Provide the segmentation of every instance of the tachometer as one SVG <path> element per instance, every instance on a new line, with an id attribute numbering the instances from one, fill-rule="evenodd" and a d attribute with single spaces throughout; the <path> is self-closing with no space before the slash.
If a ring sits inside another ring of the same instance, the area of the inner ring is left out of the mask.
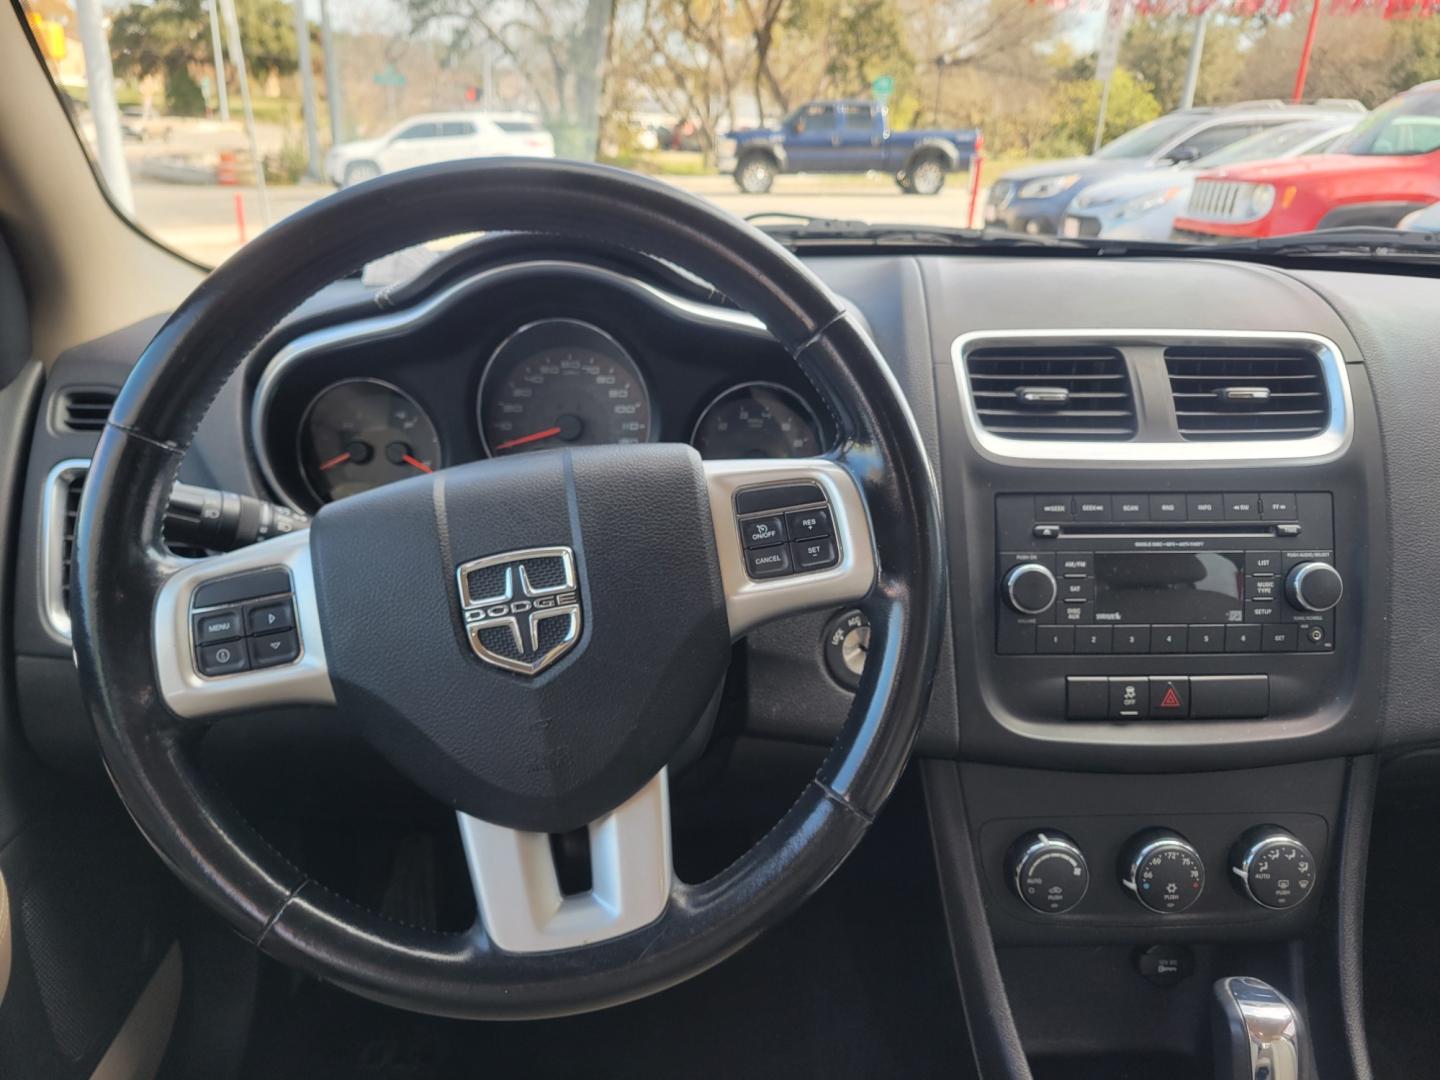
<path id="1" fill-rule="evenodd" d="M 587 323 L 568 319 L 549 319 L 525 325 L 504 341 L 492 357 L 481 380 L 477 408 L 481 433 L 487 452 L 492 456 L 571 445 L 622 444 L 648 442 L 654 437 L 649 394 L 642 375 L 632 358 L 609 334 Z"/>
<path id="2" fill-rule="evenodd" d="M 707 406 L 697 423 L 691 441 L 703 458 L 786 458 L 812 456 L 819 452 L 820 430 L 815 414 L 799 395 L 784 386 L 765 382 L 750 382 L 729 388 Z"/>
<path id="3" fill-rule="evenodd" d="M 376 379 L 358 378 L 335 383 L 318 393 L 307 408 L 300 425 L 299 450 L 302 473 L 315 496 L 322 502 L 328 502 L 411 476 L 432 472 L 443 464 L 438 434 L 431 420 L 415 401 L 396 387 Z"/>

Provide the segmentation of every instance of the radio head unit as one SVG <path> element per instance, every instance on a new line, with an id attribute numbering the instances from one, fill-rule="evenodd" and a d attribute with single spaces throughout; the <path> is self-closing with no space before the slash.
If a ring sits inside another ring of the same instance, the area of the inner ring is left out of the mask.
<path id="1" fill-rule="evenodd" d="M 1335 649 L 1333 610 L 1344 588 L 1335 564 L 1332 496 L 1326 493 L 1142 493 L 1039 496 L 997 495 L 997 651 L 1002 654 L 1284 652 L 1328 653 Z"/>

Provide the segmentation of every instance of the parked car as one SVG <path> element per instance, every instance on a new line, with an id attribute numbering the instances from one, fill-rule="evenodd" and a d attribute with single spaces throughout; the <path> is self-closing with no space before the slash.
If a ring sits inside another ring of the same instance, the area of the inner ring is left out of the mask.
<path id="1" fill-rule="evenodd" d="M 1177 214 L 1184 207 L 1197 174 L 1205 170 L 1245 162 L 1289 158 L 1326 151 L 1359 122 L 1355 114 L 1338 114 L 1287 124 L 1251 135 L 1191 164 L 1165 169 L 1146 169 L 1094 184 L 1077 196 L 1067 209 L 1061 232 L 1068 237 L 1111 237 L 1129 239 L 1168 240 Z"/>
<path id="2" fill-rule="evenodd" d="M 553 137 L 536 118 L 525 114 L 466 112 L 421 114 L 407 119 L 378 138 L 345 143 L 333 148 L 326 158 L 326 175 L 336 186 L 347 186 L 384 174 L 416 166 L 451 160 L 500 156 L 525 156 L 551 158 L 555 156 Z"/>
<path id="3" fill-rule="evenodd" d="M 1414 211 L 1402 219 L 1398 224 L 1398 228 L 1425 233 L 1440 233 L 1440 200 L 1421 210 Z"/>
<path id="4" fill-rule="evenodd" d="M 720 147 L 719 171 L 732 175 L 742 191 L 754 194 L 769 191 L 777 174 L 806 172 L 825 173 L 881 172 L 891 174 L 904 192 L 932 195 L 942 190 L 947 173 L 966 170 L 982 144 L 979 129 L 893 131 L 886 106 L 870 101 L 814 101 L 797 108 L 778 128 L 757 128 L 730 132 Z"/>
<path id="5" fill-rule="evenodd" d="M 1091 155 L 1043 163 L 1003 174 L 992 186 L 985 205 L 985 223 L 1008 230 L 1038 234 L 1058 233 L 1066 208 L 1086 187 L 1119 174 L 1192 162 L 1247 137 L 1305 117 L 1345 110 L 1359 114 L 1365 108 L 1358 102 L 1324 99 L 1312 104 L 1289 104 L 1276 100 L 1242 102 L 1230 106 L 1187 109 L 1167 114 L 1120 136 Z"/>
<path id="6" fill-rule="evenodd" d="M 1331 153 L 1299 159 L 1235 166 L 1198 175 L 1185 210 L 1176 218 L 1173 235 L 1178 239 L 1204 242 L 1237 238 L 1260 237 L 1355 225 L 1394 226 L 1410 214 L 1440 200 L 1440 80 L 1419 85 L 1393 98 L 1333 146 Z"/>

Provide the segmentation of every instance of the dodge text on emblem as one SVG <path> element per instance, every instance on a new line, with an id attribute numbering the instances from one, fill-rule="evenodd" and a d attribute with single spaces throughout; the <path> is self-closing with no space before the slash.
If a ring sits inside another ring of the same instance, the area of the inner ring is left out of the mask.
<path id="1" fill-rule="evenodd" d="M 574 646 L 581 634 L 581 610 L 573 553 L 570 547 L 558 546 L 507 552 L 462 563 L 457 570 L 457 583 L 468 639 L 475 653 L 485 662 L 520 674 L 535 675 L 551 666 Z"/>

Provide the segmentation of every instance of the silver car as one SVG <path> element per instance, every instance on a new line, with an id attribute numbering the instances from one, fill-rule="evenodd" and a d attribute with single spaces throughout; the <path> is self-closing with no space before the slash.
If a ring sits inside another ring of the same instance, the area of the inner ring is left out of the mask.
<path id="1" fill-rule="evenodd" d="M 1185 204 L 1197 174 L 1207 169 L 1249 161 L 1286 158 L 1322 152 L 1363 117 L 1349 112 L 1306 119 L 1251 135 L 1195 161 L 1170 168 L 1140 170 L 1094 184 L 1075 198 L 1067 209 L 1061 231 L 1067 237 L 1103 237 L 1162 241 L 1170 238 L 1172 223 Z"/>

